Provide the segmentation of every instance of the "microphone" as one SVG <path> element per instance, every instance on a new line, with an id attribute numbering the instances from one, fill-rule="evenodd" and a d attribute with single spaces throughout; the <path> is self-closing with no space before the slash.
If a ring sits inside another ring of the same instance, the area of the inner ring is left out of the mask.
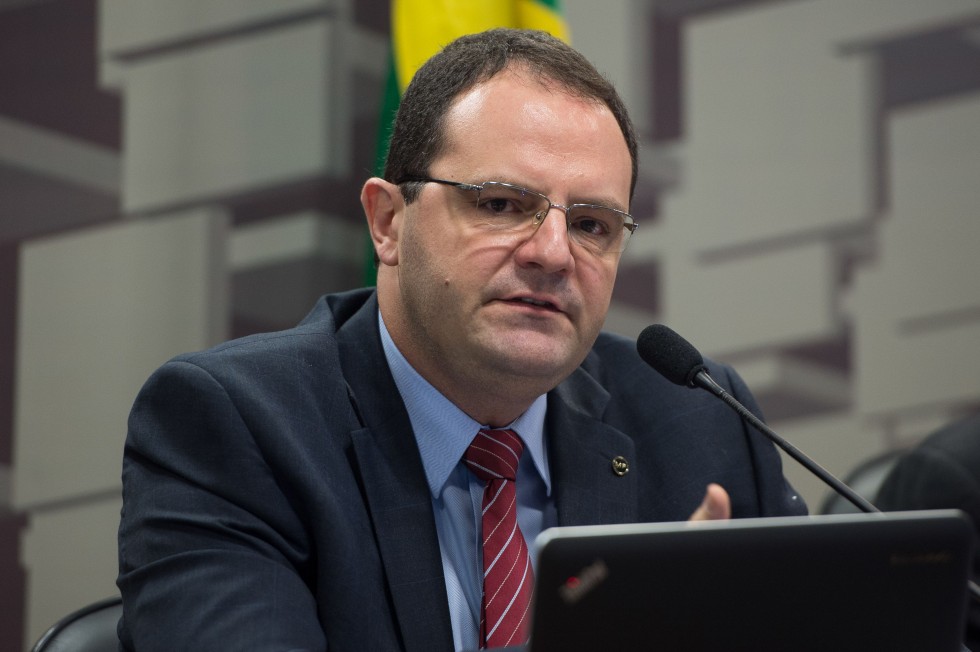
<path id="1" fill-rule="evenodd" d="M 866 513 L 881 512 L 877 508 L 797 448 L 776 433 L 719 385 L 714 380 L 707 372 L 702 355 L 693 345 L 667 326 L 656 324 L 643 329 L 637 340 L 637 349 L 641 358 L 667 379 L 678 385 L 703 388 L 725 402 L 746 421 L 827 484 L 837 493 Z"/>
<path id="2" fill-rule="evenodd" d="M 692 344 L 665 325 L 656 324 L 646 327 L 637 338 L 637 351 L 643 360 L 667 379 L 676 384 L 693 388 L 699 387 L 708 391 L 725 402 L 746 421 L 829 486 L 837 493 L 866 513 L 882 513 L 879 509 L 794 446 L 777 434 L 716 382 L 708 373 L 701 354 Z M 969 592 L 974 600 L 980 601 L 980 586 L 969 580 L 968 585 Z"/>

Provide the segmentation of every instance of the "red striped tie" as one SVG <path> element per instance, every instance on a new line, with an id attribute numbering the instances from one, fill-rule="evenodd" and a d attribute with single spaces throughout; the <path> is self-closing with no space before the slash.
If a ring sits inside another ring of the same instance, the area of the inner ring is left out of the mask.
<path id="1" fill-rule="evenodd" d="M 481 613 L 481 648 L 523 644 L 527 641 L 529 613 L 533 583 L 533 571 L 527 545 L 517 522 L 515 481 L 519 459 L 523 450 L 523 443 L 515 432 L 508 430 L 481 430 L 466 451 L 463 461 L 475 475 L 486 483 L 482 504 L 484 589 Z"/>

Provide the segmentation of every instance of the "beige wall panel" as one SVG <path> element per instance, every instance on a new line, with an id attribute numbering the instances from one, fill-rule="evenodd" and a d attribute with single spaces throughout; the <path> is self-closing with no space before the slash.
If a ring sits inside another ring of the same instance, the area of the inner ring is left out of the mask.
<path id="1" fill-rule="evenodd" d="M 686 34 L 687 102 L 683 202 L 670 210 L 689 218 L 702 237 L 701 247 L 711 249 L 828 229 L 859 228 L 874 213 L 876 74 L 875 63 L 869 52 L 853 46 L 873 38 L 933 28 L 980 12 L 976 0 L 896 0 L 809 0 L 805 2 L 767 3 L 738 12 L 720 12 L 691 22 Z"/>
<path id="2" fill-rule="evenodd" d="M 34 513 L 29 516 L 29 524 L 22 534 L 22 562 L 28 574 L 26 602 L 25 649 L 62 616 L 97 600 L 119 594 L 114 582 L 118 571 L 116 539 L 121 505 L 121 497 L 108 496 L 98 500 Z"/>
<path id="3" fill-rule="evenodd" d="M 612 301 L 603 326 L 604 330 L 635 339 L 643 329 L 652 324 L 662 321 L 659 315 L 653 311 L 629 304 L 617 302 Z"/>
<path id="4" fill-rule="evenodd" d="M 769 395 L 776 394 L 806 397 L 825 406 L 834 406 L 842 408 L 850 404 L 851 389 L 847 373 L 824 364 L 777 352 L 765 354 L 753 352 L 755 354 L 742 359 L 725 360 L 734 364 L 739 374 L 759 399 L 765 399 Z"/>
<path id="5" fill-rule="evenodd" d="M 892 212 L 880 228 L 880 255 L 875 265 L 859 272 L 853 298 L 858 408 L 865 414 L 898 411 L 904 406 L 923 406 L 975 402 L 980 389 L 980 260 L 975 253 L 980 236 L 980 96 L 973 95 L 944 102 L 921 105 L 894 115 L 889 130 L 894 203 Z"/>
<path id="6" fill-rule="evenodd" d="M 133 62 L 126 67 L 124 134 L 123 200 L 126 210 L 139 211 L 343 171 L 348 161 L 349 143 L 347 76 L 333 51 L 339 47 L 337 25 L 324 17 L 243 37 Z"/>
<path id="7" fill-rule="evenodd" d="M 701 237 L 700 246 L 707 250 L 861 222 L 871 213 L 873 196 L 872 81 L 866 60 L 845 56 L 833 45 L 843 19 L 858 12 L 858 4 L 828 12 L 822 1 L 763 4 L 759 8 L 693 21 L 685 34 L 689 107 L 685 120 L 684 179 L 681 201 L 670 207 L 671 212 L 684 216 Z"/>
<path id="8" fill-rule="evenodd" d="M 706 264 L 678 254 L 668 257 L 664 277 L 665 321 L 707 354 L 723 355 L 748 349 L 803 343 L 834 333 L 839 327 L 834 308 L 833 283 L 834 258 L 828 246 L 817 243 L 728 261 Z"/>
<path id="9" fill-rule="evenodd" d="M 235 271 L 289 262 L 306 257 L 315 256 L 351 265 L 358 265 L 364 263 L 364 253 L 368 245 L 366 230 L 362 224 L 312 211 L 306 211 L 297 214 L 281 216 L 275 220 L 239 226 L 233 229 L 228 244 L 228 266 Z"/>
<path id="10" fill-rule="evenodd" d="M 652 116 L 650 104 L 652 74 L 651 41 L 653 3 L 646 0 L 606 0 L 602 2 L 591 0 L 563 0 L 562 8 L 571 32 L 573 45 L 591 61 L 597 69 L 613 82 L 630 112 L 630 116 L 639 134 L 648 134 L 652 126 Z"/>
<path id="11" fill-rule="evenodd" d="M 120 163 L 118 154 L 106 148 L 64 135 L 57 132 L 0 116 L 0 165 L 6 165 L 40 174 L 61 181 L 113 194 L 118 194 L 120 182 Z"/>
<path id="12" fill-rule="evenodd" d="M 169 0 L 163 2 L 157 0 L 99 0 L 99 48 L 103 55 L 116 56 L 215 34 L 262 24 L 317 10 L 329 10 L 345 3 L 335 0 Z"/>
<path id="13" fill-rule="evenodd" d="M 980 320 L 980 261 L 976 251 L 980 240 L 980 93 L 944 101 L 920 105 L 895 114 L 889 125 L 892 179 L 892 211 L 882 227 L 879 292 L 892 298 L 883 308 L 892 317 L 907 319 L 972 308 L 977 311 L 976 320 Z"/>
<path id="14" fill-rule="evenodd" d="M 18 321 L 14 448 L 14 506 L 24 508 L 118 487 L 127 415 L 136 392 L 155 367 L 177 352 L 201 348 L 224 335 L 224 286 L 214 249 L 215 233 L 224 224 L 219 215 L 200 211 L 170 218 L 132 222 L 83 231 L 26 244 L 22 249 L 19 294 L 21 304 Z"/>
<path id="15" fill-rule="evenodd" d="M 823 15 L 812 18 L 833 24 L 836 36 L 835 41 L 842 44 L 852 44 L 880 40 L 922 31 L 926 31 L 946 26 L 974 22 L 980 14 L 980 9 L 976 0 L 815 0 L 809 4 L 816 5 L 815 11 Z"/>
<path id="16" fill-rule="evenodd" d="M 913 410 L 946 411 L 959 405 L 976 405 L 980 392 L 980 322 L 964 323 L 956 322 L 929 332 L 905 335 L 897 330 L 895 322 L 873 316 L 858 319 L 854 335 L 857 342 L 855 361 L 855 401 L 858 412 L 863 415 L 901 418 Z"/>

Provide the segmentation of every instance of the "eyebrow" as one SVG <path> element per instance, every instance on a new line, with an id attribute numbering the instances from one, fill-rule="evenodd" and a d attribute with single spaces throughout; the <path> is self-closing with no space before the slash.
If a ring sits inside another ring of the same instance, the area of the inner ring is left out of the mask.
<path id="1" fill-rule="evenodd" d="M 599 199 L 595 200 L 576 201 L 571 203 L 578 204 L 589 204 L 617 210 L 627 214 L 629 214 L 629 207 L 623 207 L 618 201 L 610 199 Z"/>

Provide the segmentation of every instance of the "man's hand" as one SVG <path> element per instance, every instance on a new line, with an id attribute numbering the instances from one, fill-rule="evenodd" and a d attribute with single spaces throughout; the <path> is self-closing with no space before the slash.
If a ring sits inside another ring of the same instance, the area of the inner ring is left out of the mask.
<path id="1" fill-rule="evenodd" d="M 727 492 L 724 488 L 717 484 L 712 483 L 708 485 L 703 503 L 695 510 L 689 520 L 693 521 L 723 520 L 731 518 L 731 505 L 730 498 Z"/>

